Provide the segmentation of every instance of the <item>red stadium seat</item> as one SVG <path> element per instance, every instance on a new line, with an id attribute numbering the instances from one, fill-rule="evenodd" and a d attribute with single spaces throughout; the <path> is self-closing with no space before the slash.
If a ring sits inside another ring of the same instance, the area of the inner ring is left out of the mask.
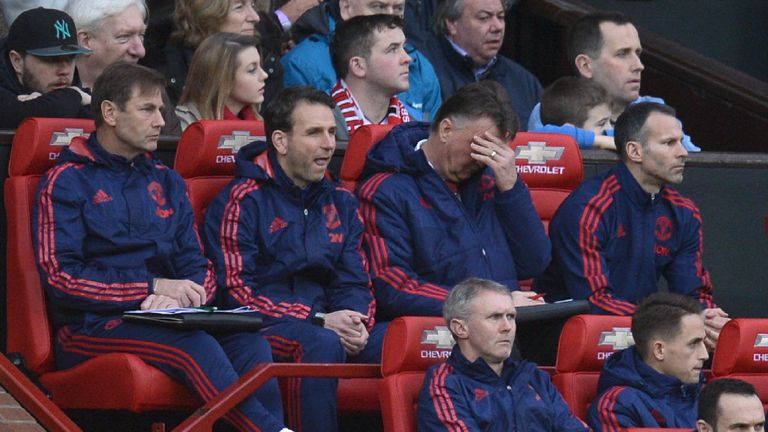
<path id="1" fill-rule="evenodd" d="M 340 172 L 340 185 L 350 191 L 354 191 L 356 187 L 363 170 L 367 154 L 370 148 L 384 138 L 394 126 L 392 125 L 365 125 L 356 130 L 352 135 L 345 151 Z"/>
<path id="2" fill-rule="evenodd" d="M 510 144 L 516 153 L 517 170 L 519 175 L 525 182 L 530 189 L 534 205 L 547 230 L 549 222 L 564 199 L 581 183 L 583 176 L 583 163 L 581 153 L 575 140 L 567 135 L 543 133 L 519 132 Z"/>
<path id="3" fill-rule="evenodd" d="M 18 128 L 12 144 L 9 166 L 9 177 L 4 185 L 6 214 L 8 223 L 7 288 L 7 351 L 20 353 L 27 367 L 51 394 L 55 403 L 65 409 L 127 410 L 137 412 L 166 409 L 189 409 L 201 405 L 200 401 L 184 386 L 135 356 L 128 354 L 112 354 L 96 357 L 70 369 L 56 371 L 53 356 L 52 329 L 47 317 L 46 300 L 35 260 L 32 238 L 32 210 L 37 186 L 41 176 L 49 168 L 53 166 L 58 155 L 71 139 L 92 132 L 94 128 L 93 121 L 77 119 L 30 118 L 22 122 Z"/>
<path id="4" fill-rule="evenodd" d="M 420 390 L 428 367 L 446 360 L 450 354 L 454 340 L 442 317 L 401 317 L 392 321 L 384 340 L 382 364 L 382 373 L 384 377 L 380 390 L 382 416 L 385 432 L 411 432 L 416 430 L 416 407 Z"/>
<path id="5" fill-rule="evenodd" d="M 753 385 L 764 405 L 764 409 L 768 410 L 768 319 L 752 318 L 737 318 L 728 322 L 721 331 L 715 351 L 712 363 L 712 374 L 714 378 L 734 378 L 746 381 Z"/>
<path id="6" fill-rule="evenodd" d="M 597 385 L 600 372 L 605 361 L 615 351 L 634 344 L 631 333 L 631 316 L 585 315 L 577 315 L 567 321 L 562 331 L 560 338 L 553 382 L 574 414 L 585 421 L 590 403 L 597 397 Z"/>

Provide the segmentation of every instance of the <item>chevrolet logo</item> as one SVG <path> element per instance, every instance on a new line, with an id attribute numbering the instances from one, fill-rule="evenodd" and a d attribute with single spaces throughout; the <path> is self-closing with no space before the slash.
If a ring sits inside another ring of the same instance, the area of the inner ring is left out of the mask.
<path id="1" fill-rule="evenodd" d="M 222 135 L 216 149 L 231 149 L 233 154 L 238 152 L 240 148 L 251 142 L 266 138 L 263 136 L 253 136 L 247 131 L 233 131 L 231 135 Z"/>
<path id="2" fill-rule="evenodd" d="M 527 160 L 529 164 L 545 164 L 547 160 L 560 160 L 561 156 L 564 151 L 564 147 L 548 147 L 545 142 L 530 141 L 527 146 L 518 146 L 516 150 L 516 159 L 523 159 Z"/>
<path id="3" fill-rule="evenodd" d="M 756 336 L 756 341 L 755 339 L 754 347 L 768 347 L 768 334 L 760 333 L 759 332 Z"/>
<path id="4" fill-rule="evenodd" d="M 630 328 L 621 327 L 623 328 L 614 327 L 611 331 L 601 333 L 598 345 L 611 345 L 614 350 L 618 350 L 627 348 L 635 343 Z"/>
<path id="5" fill-rule="evenodd" d="M 434 344 L 439 349 L 451 349 L 455 343 L 452 334 L 446 326 L 435 326 L 434 330 L 424 330 L 422 335 L 421 342 L 423 344 Z"/>
<path id="6" fill-rule="evenodd" d="M 89 137 L 90 133 L 85 133 L 82 128 L 65 128 L 64 132 L 54 132 L 51 137 L 49 145 L 52 146 L 69 146 L 71 139 L 78 136 Z"/>

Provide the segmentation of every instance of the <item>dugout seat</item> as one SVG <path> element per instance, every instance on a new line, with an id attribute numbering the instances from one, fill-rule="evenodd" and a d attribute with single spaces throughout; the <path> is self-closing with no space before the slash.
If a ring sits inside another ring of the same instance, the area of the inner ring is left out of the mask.
<path id="1" fill-rule="evenodd" d="M 419 394 L 426 371 L 431 365 L 444 362 L 450 356 L 454 340 L 442 317 L 401 317 L 392 321 L 383 343 L 382 373 L 384 377 L 380 390 L 382 417 L 385 432 L 412 432 L 416 430 L 416 410 Z"/>
<path id="2" fill-rule="evenodd" d="M 562 202 L 581 183 L 583 176 L 583 161 L 577 142 L 571 136 L 560 134 L 523 132 L 518 132 L 509 146 L 515 150 L 517 170 L 520 178 L 523 179 L 531 192 L 533 203 L 547 231 L 549 223 Z"/>
<path id="3" fill-rule="evenodd" d="M 351 136 L 346 149 L 342 163 L 340 173 L 340 185 L 350 191 L 354 192 L 363 170 L 367 154 L 371 147 L 383 139 L 395 125 L 364 125 L 356 130 Z"/>
<path id="4" fill-rule="evenodd" d="M 51 394 L 54 402 L 63 409 L 127 410 L 134 412 L 174 409 L 193 409 L 202 403 L 187 388 L 134 355 L 114 353 L 96 357 L 69 369 L 56 371 L 54 361 L 52 328 L 47 316 L 46 299 L 37 268 L 32 238 L 32 210 L 40 177 L 53 165 L 60 152 L 69 144 L 71 139 L 85 141 L 83 137 L 94 130 L 93 120 L 76 119 L 28 118 L 22 122 L 16 131 L 12 145 L 7 179 L 4 186 L 4 197 L 8 228 L 7 249 L 7 352 L 21 354 L 25 365 Z"/>
<path id="5" fill-rule="evenodd" d="M 209 204 L 217 195 L 233 178 L 235 169 L 234 156 L 241 147 L 255 140 L 263 140 L 265 132 L 264 125 L 262 121 L 222 120 L 203 120 L 191 124 L 182 134 L 176 152 L 174 167 L 182 176 L 187 184 L 191 202 L 196 218 L 198 227 L 202 226 L 205 210 Z M 340 412 L 370 413 L 380 411 L 378 392 L 380 378 L 343 378 L 339 380 L 338 397 L 338 408 Z M 281 384 L 285 385 L 285 380 L 281 380 Z"/>
<path id="6" fill-rule="evenodd" d="M 559 342 L 553 382 L 574 414 L 585 422 L 589 406 L 597 396 L 598 379 L 605 360 L 616 351 L 634 344 L 631 333 L 631 316 L 585 315 L 577 315 L 569 319 L 563 328 Z"/>
<path id="7" fill-rule="evenodd" d="M 714 378 L 735 378 L 751 383 L 755 388 L 766 410 L 768 410 L 768 319 L 760 318 L 738 318 L 731 320 L 722 328 L 713 357 L 712 366 L 712 374 Z"/>

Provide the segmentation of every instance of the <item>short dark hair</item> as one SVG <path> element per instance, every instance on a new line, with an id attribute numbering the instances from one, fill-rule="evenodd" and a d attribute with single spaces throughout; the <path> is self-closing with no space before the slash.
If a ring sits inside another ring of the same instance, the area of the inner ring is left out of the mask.
<path id="1" fill-rule="evenodd" d="M 703 420 L 713 427 L 717 424 L 717 420 L 719 416 L 718 410 L 718 406 L 721 395 L 726 394 L 733 394 L 747 397 L 754 396 L 759 397 L 753 385 L 747 382 L 738 379 L 728 378 L 721 378 L 709 382 L 700 393 L 698 409 L 698 419 Z"/>
<path id="2" fill-rule="evenodd" d="M 517 115 L 511 104 L 511 101 L 504 87 L 496 81 L 485 80 L 469 84 L 459 89 L 441 105 L 431 125 L 430 131 L 433 133 L 437 132 L 439 124 L 443 119 L 451 117 L 472 119 L 487 118 L 491 119 L 502 135 L 509 132 L 511 140 L 517 132 L 519 127 Z"/>
<path id="3" fill-rule="evenodd" d="M 369 58 L 374 43 L 374 34 L 389 29 L 404 28 L 404 22 L 402 18 L 395 15 L 377 14 L 365 16 L 357 16 L 337 24 L 335 32 L 330 45 L 331 60 L 335 71 L 339 78 L 345 78 L 348 73 L 349 60 L 353 57 L 358 56 Z"/>
<path id="4" fill-rule="evenodd" d="M 609 104 L 607 93 L 604 88 L 593 81 L 578 77 L 566 76 L 558 79 L 543 92 L 540 103 L 540 116 L 543 124 L 561 125 L 569 123 L 581 128 L 587 120 L 590 110 L 596 106 L 604 103 Z"/>
<path id="5" fill-rule="evenodd" d="M 307 86 L 296 86 L 286 88 L 269 103 L 263 113 L 266 134 L 268 143 L 272 143 L 272 133 L 277 130 L 287 132 L 291 132 L 294 122 L 293 113 L 296 107 L 299 103 L 316 104 L 327 106 L 332 110 L 337 106 L 329 95 L 313 87 Z"/>
<path id="6" fill-rule="evenodd" d="M 96 80 L 93 87 L 91 106 L 97 128 L 102 125 L 104 121 L 101 110 L 101 102 L 108 101 L 115 103 L 120 110 L 124 110 L 127 102 L 132 98 L 134 89 L 138 90 L 138 94 L 145 94 L 159 89 L 164 100 L 168 99 L 165 95 L 166 79 L 161 73 L 147 67 L 127 62 L 117 62 L 108 66 Z"/>
<path id="7" fill-rule="evenodd" d="M 569 27 L 567 37 L 567 54 L 571 64 L 575 66 L 575 60 L 578 55 L 585 54 L 594 59 L 599 57 L 603 44 L 603 39 L 600 27 L 600 23 L 609 22 L 618 25 L 633 24 L 625 15 L 618 12 L 595 12 L 583 16 L 578 19 Z"/>
<path id="8" fill-rule="evenodd" d="M 701 310 L 700 304 L 692 297 L 667 292 L 653 293 L 640 303 L 632 318 L 631 327 L 636 349 L 643 359 L 648 358 L 651 341 L 658 337 L 664 340 L 670 340 L 677 336 L 681 330 L 681 321 L 684 316 L 693 314 L 698 315 Z"/>
<path id="9" fill-rule="evenodd" d="M 645 145 L 647 131 L 645 126 L 648 118 L 652 113 L 656 112 L 674 117 L 676 117 L 676 110 L 670 106 L 653 102 L 642 102 L 640 103 L 630 104 L 618 118 L 614 126 L 614 139 L 619 155 L 622 160 L 626 160 L 626 146 L 629 141 L 635 141 Z"/>

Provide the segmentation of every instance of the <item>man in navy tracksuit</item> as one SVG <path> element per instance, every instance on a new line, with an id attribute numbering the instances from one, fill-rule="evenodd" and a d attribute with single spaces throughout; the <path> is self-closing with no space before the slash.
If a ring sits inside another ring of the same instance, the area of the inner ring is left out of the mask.
<path id="1" fill-rule="evenodd" d="M 671 293 L 655 293 L 641 303 L 632 319 L 632 330 L 635 346 L 616 352 L 606 361 L 598 383 L 598 398 L 591 404 L 587 421 L 595 431 L 617 431 L 624 428 L 694 428 L 697 421 L 698 398 L 703 377 L 701 372 L 708 355 L 705 343 L 705 325 L 700 313 L 699 304 L 693 298 Z"/>
<path id="2" fill-rule="evenodd" d="M 457 343 L 446 363 L 432 366 L 427 373 L 418 402 L 418 428 L 419 432 L 440 431 L 507 432 L 511 431 L 540 432 L 588 431 L 586 425 L 573 415 L 547 374 L 530 362 L 510 359 L 516 331 L 515 315 L 516 311 L 508 288 L 493 281 L 471 278 L 458 284 L 451 292 L 445 302 L 444 317 Z"/>
<path id="3" fill-rule="evenodd" d="M 728 316 L 713 302 L 711 279 L 702 262 L 702 218 L 695 204 L 666 185 L 681 182 L 687 153 L 682 144 L 682 128 L 671 107 L 654 103 L 637 103 L 629 106 L 616 122 L 615 136 L 621 162 L 608 172 L 589 179 L 574 191 L 558 210 L 549 227 L 553 250 L 552 264 L 535 286 L 546 294 L 549 301 L 569 298 L 589 300 L 593 313 L 624 315 L 632 314 L 640 300 L 657 291 L 658 278 L 664 275 L 670 291 L 693 297 L 701 303 L 707 326 L 707 344 L 712 348 Z"/>
<path id="4" fill-rule="evenodd" d="M 379 318 L 386 321 L 404 315 L 440 316 L 444 300 L 453 285 L 470 276 L 487 278 L 504 284 L 512 291 L 516 306 L 541 303 L 530 298 L 536 293 L 518 291 L 518 280 L 539 275 L 549 262 L 550 245 L 525 184 L 517 178 L 514 153 L 506 143 L 517 130 L 516 117 L 501 86 L 492 80 L 467 85 L 444 103 L 432 125 L 413 123 L 398 126 L 369 152 L 358 193 L 366 226 L 364 241 L 370 261 Z"/>
<path id="5" fill-rule="evenodd" d="M 56 336 L 55 355 L 58 368 L 70 368 L 92 357 L 115 352 L 134 354 L 188 386 L 207 402 L 257 364 L 271 361 L 270 347 L 259 333 L 230 334 L 214 337 L 202 331 L 187 331 L 123 322 L 122 311 L 198 306 L 211 302 L 215 293 L 215 279 L 211 263 L 204 257 L 183 179 L 151 156 L 164 123 L 162 118 L 164 78 L 155 71 L 134 64 L 118 63 L 107 68 L 94 84 L 93 103 L 97 129 L 86 142 L 75 142 L 62 152 L 57 164 L 41 181 L 35 205 L 35 247 L 43 283 L 47 294 Z M 283 431 L 281 403 L 276 381 L 272 380 L 226 415 L 226 419 L 240 431 Z"/>
<path id="6" fill-rule="evenodd" d="M 259 309 L 266 323 L 263 333 L 272 346 L 275 360 L 305 363 L 344 363 L 349 357 L 352 362 L 379 362 L 384 326 L 373 327 L 375 306 L 361 244 L 362 223 L 354 196 L 330 182 L 325 175 L 335 148 L 334 102 L 328 95 L 310 87 L 293 87 L 284 90 L 267 108 L 264 114 L 268 142 L 254 142 L 242 148 L 237 155 L 236 177 L 208 207 L 204 232 L 206 249 L 215 265 L 220 286 L 224 289 L 221 300 L 226 306 L 250 305 Z M 295 430 L 336 431 L 336 378 L 292 379 L 288 387 L 291 405 L 287 407 L 289 423 Z"/>

